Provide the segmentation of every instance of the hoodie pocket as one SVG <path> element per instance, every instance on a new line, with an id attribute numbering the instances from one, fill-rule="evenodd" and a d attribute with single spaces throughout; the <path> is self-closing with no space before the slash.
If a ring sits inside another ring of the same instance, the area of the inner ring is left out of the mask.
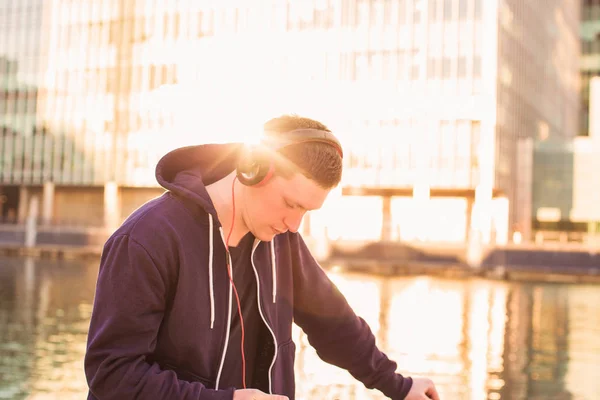
<path id="1" fill-rule="evenodd" d="M 168 363 L 163 364 L 165 370 L 166 369 L 171 370 L 176 373 L 179 380 L 190 382 L 199 382 L 203 384 L 206 388 L 210 389 L 214 389 L 214 383 L 210 380 L 202 377 L 191 372 L 187 370 L 173 365 Z"/>

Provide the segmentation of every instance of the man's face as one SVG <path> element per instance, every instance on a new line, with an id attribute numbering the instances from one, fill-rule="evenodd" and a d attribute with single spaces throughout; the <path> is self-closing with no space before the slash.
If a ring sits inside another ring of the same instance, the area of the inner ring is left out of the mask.
<path id="1" fill-rule="evenodd" d="M 263 241 L 270 241 L 276 234 L 288 231 L 297 232 L 305 212 L 321 208 L 331 189 L 324 189 L 303 175 L 297 173 L 288 179 L 275 175 L 264 185 L 259 187 L 246 187 L 242 214 L 245 224 L 255 237 Z"/>

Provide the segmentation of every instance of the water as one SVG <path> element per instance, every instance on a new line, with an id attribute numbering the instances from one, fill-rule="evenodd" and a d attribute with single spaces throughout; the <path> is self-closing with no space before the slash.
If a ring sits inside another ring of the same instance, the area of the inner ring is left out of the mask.
<path id="1" fill-rule="evenodd" d="M 448 280 L 425 277 L 404 277 L 392 279 L 332 272 L 330 276 L 347 296 L 357 312 L 371 325 L 380 345 L 392 359 L 397 360 L 400 373 L 428 376 L 435 380 L 443 400 L 600 399 L 600 286 L 511 283 L 473 279 L 465 280 Z M 87 391 L 82 362 L 97 270 L 97 263 L 20 260 L 0 258 L 0 399 L 84 399 Z M 343 371 L 320 361 L 300 330 L 294 332 L 297 345 L 297 398 L 306 400 L 337 399 L 384 399 L 379 392 L 366 389 Z"/>

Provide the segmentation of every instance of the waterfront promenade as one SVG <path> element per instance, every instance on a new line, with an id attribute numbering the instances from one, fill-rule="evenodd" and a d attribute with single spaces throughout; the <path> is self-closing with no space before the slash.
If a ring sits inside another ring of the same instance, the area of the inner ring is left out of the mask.
<path id="1" fill-rule="evenodd" d="M 480 247 L 475 252 L 465 243 L 450 244 L 446 243 L 387 241 L 336 241 L 309 236 L 304 238 L 323 268 L 343 271 L 360 272 L 386 276 L 423 275 L 447 277 L 484 277 L 492 279 L 576 283 L 600 283 L 600 247 L 575 243 L 514 244 Z M 28 239 L 25 225 L 2 225 L 0 231 L 0 255 L 14 257 L 29 256 L 44 259 L 99 259 L 103 245 L 110 234 L 109 230 L 98 228 L 61 229 L 49 227 L 37 229 L 35 240 Z"/>

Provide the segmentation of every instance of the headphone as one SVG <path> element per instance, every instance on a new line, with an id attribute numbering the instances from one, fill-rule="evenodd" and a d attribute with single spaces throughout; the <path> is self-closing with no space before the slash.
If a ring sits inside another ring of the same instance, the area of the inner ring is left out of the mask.
<path id="1" fill-rule="evenodd" d="M 282 137 L 270 137 L 260 145 L 249 148 L 242 154 L 238 161 L 236 170 L 237 178 L 241 183 L 247 186 L 259 186 L 264 184 L 271 178 L 275 171 L 275 167 L 272 155 L 270 152 L 279 150 L 285 147 L 296 144 L 311 142 L 325 143 L 335 148 L 339 155 L 343 158 L 342 146 L 336 137 L 331 132 L 317 129 L 298 129 L 281 134 Z"/>

